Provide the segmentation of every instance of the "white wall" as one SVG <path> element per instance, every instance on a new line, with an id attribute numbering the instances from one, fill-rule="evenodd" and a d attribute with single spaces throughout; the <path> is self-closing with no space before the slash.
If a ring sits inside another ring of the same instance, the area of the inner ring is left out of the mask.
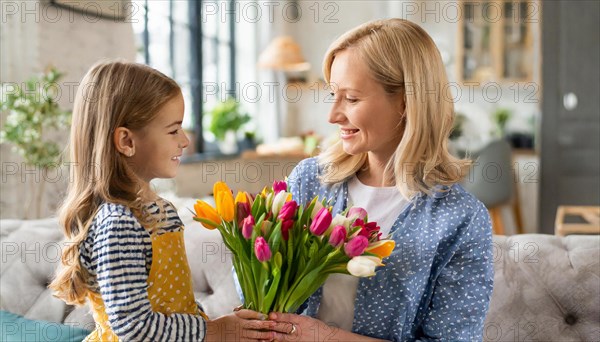
<path id="1" fill-rule="evenodd" d="M 65 109 L 72 109 L 73 97 L 77 84 L 88 68 L 98 60 L 108 58 L 121 58 L 131 61 L 135 60 L 135 48 L 133 31 L 130 23 L 123 23 L 108 19 L 101 19 L 93 15 L 84 15 L 50 5 L 48 1 L 2 1 L 0 22 L 1 28 L 0 83 L 13 82 L 19 84 L 51 65 L 66 74 L 61 83 L 62 95 L 58 103 Z M 31 186 L 47 178 L 42 217 L 53 213 L 66 189 L 67 170 L 44 175 L 41 171 L 25 167 L 21 158 L 11 152 L 11 147 L 4 144 L 0 146 L 1 156 L 2 174 L 0 196 L 0 218 L 18 218 L 26 216 L 27 204 L 32 196 Z M 54 132 L 55 136 L 65 142 L 69 132 Z"/>

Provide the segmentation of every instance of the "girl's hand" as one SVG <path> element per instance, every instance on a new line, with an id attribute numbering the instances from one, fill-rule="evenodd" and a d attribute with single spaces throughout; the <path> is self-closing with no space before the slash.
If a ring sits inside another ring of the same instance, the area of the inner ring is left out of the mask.
<path id="1" fill-rule="evenodd" d="M 280 323 L 266 320 L 267 317 L 263 314 L 250 310 L 242 309 L 231 314 L 225 315 L 213 320 L 207 322 L 207 329 L 205 341 L 255 341 L 259 340 L 270 341 L 274 340 L 276 332 L 288 332 L 290 324 L 284 323 Z"/>
<path id="2" fill-rule="evenodd" d="M 283 332 L 281 330 L 275 333 L 274 339 L 277 341 L 314 341 L 343 340 L 341 337 L 342 330 L 332 327 L 321 321 L 308 316 L 282 313 L 270 313 L 268 318 L 280 324 L 287 324 L 287 330 Z"/>

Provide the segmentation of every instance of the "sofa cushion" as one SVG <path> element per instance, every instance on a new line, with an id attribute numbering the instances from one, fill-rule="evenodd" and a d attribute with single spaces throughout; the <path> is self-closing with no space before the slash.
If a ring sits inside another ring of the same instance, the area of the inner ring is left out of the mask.
<path id="1" fill-rule="evenodd" d="M 52 296 L 52 292 L 47 287 L 61 258 L 61 242 L 62 234 L 55 219 L 21 221 L 13 220 L 2 220 L 0 224 L 0 241 L 2 245 L 2 256 L 0 272 L 0 309 L 23 315 L 28 318 L 45 320 L 55 322 L 62 322 L 70 309 L 64 302 Z"/>
<path id="2" fill-rule="evenodd" d="M 562 238 L 550 235 L 536 234 L 510 236 L 494 236 L 494 260 L 495 266 L 494 289 L 490 306 L 484 329 L 484 340 L 495 341 L 520 340 L 556 341 L 578 340 L 589 341 L 600 341 L 600 236 L 584 236 L 572 235 Z"/>
<path id="3" fill-rule="evenodd" d="M 19 315 L 5 311 L 0 311 L 0 341 L 7 342 L 40 341 L 59 341 L 63 342 L 74 341 L 82 341 L 91 331 L 82 329 L 62 324 L 40 320 L 33 320 L 27 319 Z"/>

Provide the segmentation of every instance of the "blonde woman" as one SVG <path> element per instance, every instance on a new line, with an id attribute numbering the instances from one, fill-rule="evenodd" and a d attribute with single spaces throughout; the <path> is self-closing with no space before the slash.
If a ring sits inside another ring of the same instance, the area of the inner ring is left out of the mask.
<path id="1" fill-rule="evenodd" d="M 396 242 L 395 250 L 373 277 L 360 279 L 345 275 L 333 275 L 308 301 L 303 315 L 272 313 L 270 319 L 294 324 L 290 334 L 277 334 L 278 339 L 309 341 L 329 340 L 350 341 L 375 340 L 411 341 L 420 340 L 469 341 L 482 340 L 482 329 L 493 287 L 492 234 L 489 216 L 484 205 L 457 184 L 469 167 L 469 161 L 457 159 L 448 153 L 447 143 L 453 120 L 453 104 L 441 93 L 448 82 L 440 55 L 433 41 L 421 27 L 402 18 L 369 22 L 349 31 L 332 44 L 324 59 L 324 74 L 335 100 L 329 115 L 329 122 L 338 126 L 341 140 L 318 157 L 302 161 L 288 178 L 294 199 L 303 204 L 316 195 L 328 198 L 334 205 L 334 211 L 340 211 L 351 205 L 367 208 L 370 220 L 378 221 L 383 236 L 390 234 Z"/>
<path id="2" fill-rule="evenodd" d="M 265 319 L 264 315 L 250 310 L 243 310 L 211 320 L 203 314 L 194 298 L 191 275 L 185 252 L 182 223 L 171 203 L 157 196 L 148 183 L 155 178 L 175 177 L 183 149 L 190 143 L 182 130 L 184 103 L 180 87 L 171 79 L 150 67 L 139 64 L 119 62 L 102 62 L 92 67 L 83 79 L 77 93 L 74 106 L 70 141 L 73 178 L 60 213 L 61 224 L 71 244 L 63 252 L 63 266 L 50 286 L 58 297 L 70 304 L 90 304 L 97 327 L 85 341 L 202 341 L 220 341 L 226 338 L 238 341 L 272 339 L 274 334 L 265 329 L 276 330 L 278 325 Z M 280 324 L 284 329 L 289 332 L 289 324 Z"/>

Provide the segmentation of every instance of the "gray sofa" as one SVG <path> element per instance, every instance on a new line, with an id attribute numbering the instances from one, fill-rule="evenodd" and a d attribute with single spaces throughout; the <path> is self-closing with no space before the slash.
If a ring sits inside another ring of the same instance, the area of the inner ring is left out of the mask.
<path id="1" fill-rule="evenodd" d="M 489 312 L 487 317 L 483 336 L 485 341 L 600 341 L 600 236 L 568 236 L 563 238 L 549 235 L 530 234 L 515 236 L 494 236 L 495 285 Z M 93 329 L 93 321 L 85 307 L 73 309 L 54 297 L 46 287 L 60 259 L 61 233 L 55 219 L 25 221 L 9 220 L 0 221 L 0 240 L 2 251 L 0 275 L 0 309 L 23 315 L 28 318 L 59 322 L 89 329 Z M 185 232 L 187 253 L 192 270 L 197 298 L 211 317 L 226 313 L 239 304 L 231 275 L 231 256 L 225 248 L 217 231 L 208 231 L 192 221 L 187 208 L 191 208 L 190 202 L 176 204 L 187 227 Z"/>

